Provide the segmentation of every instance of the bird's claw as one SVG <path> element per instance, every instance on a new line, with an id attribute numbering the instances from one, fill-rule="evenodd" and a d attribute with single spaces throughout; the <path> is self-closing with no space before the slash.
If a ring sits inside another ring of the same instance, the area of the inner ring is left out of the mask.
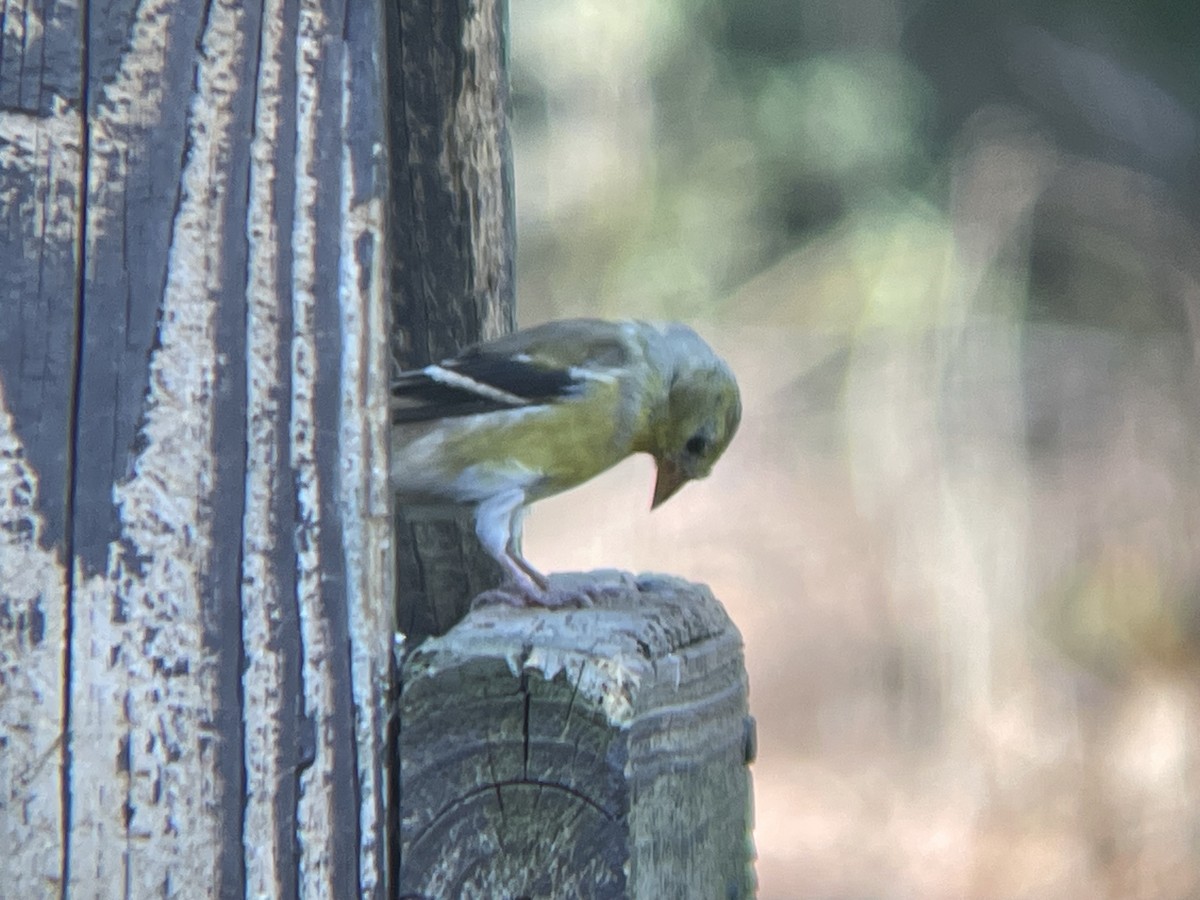
<path id="1" fill-rule="evenodd" d="M 515 585 L 506 585 L 479 593 L 471 603 L 471 609 L 477 609 L 494 606 L 510 606 L 520 608 L 540 608 L 551 609 L 584 608 L 592 606 L 594 601 L 585 591 L 572 590 L 550 587 L 544 591 L 533 593 Z"/>
<path id="2" fill-rule="evenodd" d="M 472 600 L 471 610 L 495 606 L 503 606 L 524 607 L 534 605 L 528 593 L 520 590 L 516 585 L 499 587 L 483 591 Z"/>
<path id="3" fill-rule="evenodd" d="M 550 608 L 560 609 L 565 608 L 588 608 L 594 606 L 595 598 L 585 589 L 557 587 L 552 585 L 547 588 L 538 604 Z"/>
<path id="4" fill-rule="evenodd" d="M 603 570 L 581 575 L 570 575 L 552 576 L 542 602 L 544 606 L 586 608 L 637 592 L 637 581 L 631 573 L 614 570 Z"/>
<path id="5" fill-rule="evenodd" d="M 575 577 L 553 577 L 545 589 L 534 591 L 525 586 L 511 582 L 483 592 L 472 601 L 472 609 L 501 605 L 525 608 L 568 609 L 590 608 L 599 602 L 621 596 L 637 590 L 637 581 L 631 574 L 623 572 L 605 572 L 600 579 L 582 579 Z"/>

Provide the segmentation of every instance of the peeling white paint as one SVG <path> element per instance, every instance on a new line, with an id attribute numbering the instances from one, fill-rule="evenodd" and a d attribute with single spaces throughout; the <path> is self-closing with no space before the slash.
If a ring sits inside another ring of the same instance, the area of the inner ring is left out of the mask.
<path id="1" fill-rule="evenodd" d="M 222 843 L 217 805 L 220 798 L 211 721 L 216 661 L 203 648 L 202 581 L 211 548 L 208 507 L 212 490 L 214 387 L 218 365 L 215 323 L 222 286 L 219 234 L 212 223 L 223 222 L 232 93 L 239 89 L 236 73 L 242 61 L 241 4 L 225 1 L 212 4 L 201 44 L 196 86 L 189 109 L 189 156 L 185 159 L 162 305 L 158 346 L 152 355 L 141 430 L 146 443 L 127 480 L 113 487 L 122 538 L 109 547 L 106 574 L 88 578 L 77 562 L 73 646 L 71 891 L 86 895 L 103 885 L 137 896 L 185 896 L 209 893 Z M 142 5 L 115 81 L 104 88 L 94 120 L 88 227 L 100 228 L 124 208 L 124 178 L 100 183 L 120 171 L 129 148 L 122 142 L 158 110 L 169 1 Z M 123 833 L 125 853 L 113 853 Z"/>
<path id="2" fill-rule="evenodd" d="M 218 831 L 224 794 L 216 768 L 215 659 L 204 647 L 204 577 L 212 546 L 210 503 L 215 478 L 213 448 L 222 267 L 232 101 L 247 52 L 260 51 L 248 214 L 247 434 L 242 585 L 245 668 L 243 682 L 247 798 L 243 836 L 248 896 L 275 896 L 279 870 L 293 864 L 291 834 L 280 843 L 275 788 L 297 774 L 281 751 L 281 701 L 283 674 L 271 640 L 283 610 L 299 603 L 305 712 L 316 725 L 315 759 L 299 778 L 300 891 L 310 897 L 332 897 L 333 847 L 344 853 L 346 836 L 333 834 L 330 638 L 321 603 L 320 486 L 316 451 L 314 310 L 333 298 L 317 296 L 315 200 L 329 164 L 316 153 L 320 81 L 336 39 L 317 2 L 302 3 L 297 50 L 297 170 L 293 234 L 276 234 L 274 155 L 289 124 L 280 94 L 286 52 L 282 0 L 266 0 L 260 45 L 243 46 L 241 4 L 219 0 L 207 11 L 187 121 L 188 138 L 160 318 L 140 427 L 145 446 L 113 493 L 120 529 L 103 573 L 88 576 L 76 559 L 72 647 L 63 648 L 66 565 L 37 546 L 42 522 L 33 512 L 38 480 L 23 458 L 0 395 L 0 601 L 23 624 L 0 632 L 0 841 L 0 893 L 39 897 L 62 877 L 61 730 L 64 654 L 71 651 L 72 727 L 70 890 L 83 896 L 208 896 L 217 888 L 216 864 L 235 838 Z M 383 806 L 384 679 L 391 649 L 391 526 L 387 468 L 387 313 L 382 199 L 356 202 L 348 146 L 343 146 L 341 302 L 346 312 L 339 481 L 352 633 L 352 668 L 364 842 L 359 860 L 368 892 L 383 867 L 383 849 L 374 843 Z M 137 5 L 127 44 L 111 81 L 96 88 L 89 149 L 86 265 L 98 266 L 96 239 L 122 224 L 130 204 L 127 162 L 163 114 L 165 57 L 194 49 L 168 43 L 174 0 L 146 0 Z M 79 215 L 81 121 L 66 102 L 58 101 L 48 119 L 0 110 L 0 204 L 16 209 L 32 235 L 58 233 L 64 246 L 73 246 Z M 283 598 L 275 573 L 274 472 L 291 465 L 298 509 L 296 596 Z M 291 414 L 291 457 L 279 460 L 272 424 Z M 295 266 L 292 282 L 278 283 L 280 240 L 290 240 Z M 275 307 L 279 296 L 292 298 L 293 333 L 283 334 Z M 289 373 L 278 371 L 283 340 L 293 347 Z M 342 87 L 345 118 L 350 88 L 346 67 Z M 361 243 L 375 245 L 364 272 Z M 24 30 L 39 24 L 20 6 Z M 291 407 L 278 390 L 291 378 Z M 3 31 L 17 27 L 10 3 Z M 43 615 L 37 628 L 26 627 L 35 608 Z"/>
<path id="3" fill-rule="evenodd" d="M 39 503 L 61 501 L 39 497 L 38 475 L 24 456 L 0 387 L 0 607 L 9 626 L 0 628 L 0 777 L 0 883 L 14 896 L 38 896 L 61 887 L 64 827 L 62 788 L 66 591 L 66 567 L 59 557 L 40 548 L 44 519 L 36 512 Z M 64 261 L 77 239 L 82 177 L 82 124 L 79 112 L 61 97 L 54 97 L 49 117 L 0 109 L 0 207 L 11 211 L 29 248 L 51 248 Z M 24 9 L 20 29 L 42 30 L 36 14 Z M 10 5 L 4 32 L 14 36 L 13 9 Z"/>
<path id="4" fill-rule="evenodd" d="M 37 897 L 60 886 L 64 827 L 61 803 L 62 732 L 66 571 L 57 553 L 43 550 L 40 545 L 44 523 L 39 510 L 38 475 L 26 459 L 5 403 L 4 385 L 0 382 L 0 848 L 0 881 L 6 894 L 15 897 Z"/>
<path id="5" fill-rule="evenodd" d="M 3 28 L 0 32 L 0 39 L 9 46 L 16 46 L 28 48 L 30 44 L 43 38 L 44 26 L 40 7 L 18 0 L 6 0 L 3 7 L 4 15 L 0 18 Z"/>
<path id="6" fill-rule="evenodd" d="M 332 795 L 332 735 L 329 729 L 329 714 L 332 709 L 331 678 L 328 670 L 331 637 L 322 611 L 319 542 L 321 523 L 319 470 L 316 455 L 316 386 L 318 374 L 313 324 L 316 302 L 316 208 L 320 162 L 317 157 L 320 70 L 326 61 L 321 39 L 327 28 L 321 5 L 313 0 L 303 0 L 299 14 L 296 67 L 296 186 L 292 242 L 293 264 L 292 404 L 291 409 L 291 464 L 295 478 L 298 511 L 296 588 L 302 647 L 301 673 L 305 713 L 315 725 L 314 759 L 302 774 L 296 824 L 301 852 L 298 890 L 307 898 L 331 898 L 334 843 Z"/>
<path id="7" fill-rule="evenodd" d="M 241 594 L 245 668 L 242 678 L 246 796 L 242 839 L 245 865 L 247 897 L 278 897 L 282 892 L 278 872 L 292 865 L 291 835 L 281 847 L 276 792 L 282 779 L 293 777 L 280 759 L 281 716 L 294 716 L 294 711 L 284 706 L 282 664 L 274 643 L 284 604 L 292 604 L 295 598 L 283 596 L 275 568 L 279 524 L 271 514 L 276 502 L 275 477 L 284 461 L 278 458 L 276 429 L 281 410 L 278 398 L 286 381 L 279 354 L 284 340 L 277 305 L 285 301 L 277 276 L 280 247 L 275 202 L 275 154 L 280 140 L 284 41 L 283 0 L 267 0 L 263 7 L 251 159 L 247 231 L 248 246 L 247 321 L 247 446 Z"/>
<path id="8" fill-rule="evenodd" d="M 384 262 L 386 252 L 382 198 L 378 192 L 357 204 L 352 147 L 344 144 L 342 164 L 341 231 L 339 291 L 343 330 L 341 365 L 342 400 L 339 427 L 339 480 L 351 646 L 351 671 L 356 712 L 355 729 L 360 797 L 360 896 L 372 896 L 385 866 L 386 848 L 376 844 L 386 800 L 386 785 L 381 781 L 386 745 L 388 663 L 394 620 L 391 495 L 387 456 L 390 428 L 388 375 L 390 371 Z M 351 59 L 343 57 L 342 88 L 342 134 L 348 134 L 352 98 Z M 364 270 L 359 252 L 370 253 L 369 269 Z M 377 156 L 372 162 L 380 173 L 384 163 Z"/>
<path id="9" fill-rule="evenodd" d="M 13 218 L 22 225 L 31 245 L 38 244 L 59 248 L 74 247 L 77 235 L 82 157 L 82 126 L 80 114 L 61 98 L 54 98 L 52 115 L 44 118 L 23 113 L 0 110 L 0 209 L 13 211 Z"/>
<path id="10" fill-rule="evenodd" d="M 114 77 L 104 85 L 89 121 L 89 146 L 86 262 L 95 259 L 95 243 L 111 227 L 120 227 L 127 188 L 127 156 L 135 149 L 128 144 L 130 129 L 155 127 L 163 107 L 163 65 L 167 55 L 168 26 L 176 4 L 175 0 L 147 0 L 139 5 L 129 38 L 129 44 L 122 56 Z"/>

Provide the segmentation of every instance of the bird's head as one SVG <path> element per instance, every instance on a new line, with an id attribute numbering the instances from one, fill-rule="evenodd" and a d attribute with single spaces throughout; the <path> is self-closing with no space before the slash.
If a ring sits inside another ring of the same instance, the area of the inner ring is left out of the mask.
<path id="1" fill-rule="evenodd" d="M 737 383 L 728 367 L 697 337 L 698 346 L 684 356 L 676 367 L 668 391 L 666 414 L 659 426 L 654 456 L 658 467 L 652 509 L 660 506 L 689 481 L 706 477 L 733 437 L 740 421 L 741 405 Z"/>

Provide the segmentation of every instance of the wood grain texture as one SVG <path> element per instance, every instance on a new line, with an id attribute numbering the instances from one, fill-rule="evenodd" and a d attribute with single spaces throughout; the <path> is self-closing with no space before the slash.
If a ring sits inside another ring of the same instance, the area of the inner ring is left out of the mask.
<path id="1" fill-rule="evenodd" d="M 470 600 L 482 592 L 497 585 L 503 579 L 499 564 L 485 552 L 474 534 L 473 509 L 452 506 L 408 506 L 396 509 L 397 579 L 397 596 L 401 599 L 397 627 L 410 640 L 444 633 L 465 615 Z"/>
<path id="2" fill-rule="evenodd" d="M 383 740 L 393 631 L 391 509 L 386 460 L 388 354 L 384 271 L 386 182 L 382 4 L 284 0 L 259 3 L 114 0 L 101 6 L 51 2 L 0 6 L 0 187 L 5 203 L 0 238 L 0 308 L 19 310 L 17 328 L 0 328 L 0 843 L 0 894 L 45 897 L 66 887 L 79 896 L 386 896 Z"/>
<path id="3" fill-rule="evenodd" d="M 404 0 L 390 6 L 388 88 L 392 149 L 392 238 L 390 275 L 393 311 L 393 359 L 399 371 L 447 358 L 466 345 L 510 331 L 514 324 L 514 221 L 511 154 L 508 133 L 509 97 L 505 52 L 507 14 L 505 0 L 481 0 L 466 5 L 453 0 Z M 495 584 L 499 569 L 480 551 L 470 522 L 455 509 L 425 510 L 400 509 L 396 529 L 401 536 L 399 622 L 409 637 L 441 632 L 464 615 L 474 594 Z"/>
<path id="4" fill-rule="evenodd" d="M 63 798 L 65 667 L 68 577 L 63 548 L 69 495 L 70 422 L 63 412 L 69 406 L 73 385 L 84 137 L 80 106 L 83 82 L 80 58 L 68 50 L 78 42 L 82 14 L 76 5 L 31 2 L 6 4 L 0 27 L 0 849 L 0 884 L 14 896 L 47 896 L 62 888 L 66 821 Z M 59 61 L 52 71 L 40 63 L 43 58 Z"/>
<path id="5" fill-rule="evenodd" d="M 422 642 L 403 662 L 399 753 L 401 786 L 399 894 L 403 897 L 607 897 L 668 898 L 747 897 L 752 895 L 746 689 L 740 635 L 706 588 L 663 576 L 644 576 L 591 609 L 555 611 L 495 608 L 476 610 L 445 635 Z M 555 576 L 562 582 L 595 576 Z"/>
<path id="6" fill-rule="evenodd" d="M 393 359 L 402 370 L 446 358 L 467 344 L 509 332 L 514 324 L 514 224 L 511 155 L 508 133 L 508 77 L 505 55 L 506 4 L 501 0 L 483 0 L 465 5 L 453 0 L 405 0 L 390 6 L 388 88 L 392 145 L 392 221 Z"/>
<path id="7" fill-rule="evenodd" d="M 235 92 L 246 67 L 247 30 L 239 7 L 214 3 L 207 18 L 161 0 L 135 11 L 112 79 L 92 86 L 90 95 L 77 457 L 73 519 L 76 557 L 72 606 L 68 889 L 82 891 L 119 884 L 132 896 L 186 891 L 205 880 L 225 884 L 232 864 L 220 835 L 241 832 L 240 805 L 229 806 L 226 786 L 241 781 L 240 755 L 228 751 L 241 742 L 239 715 L 219 703 L 230 694 L 217 625 L 237 578 L 217 562 L 237 557 L 219 526 L 236 513 L 225 487 L 238 496 L 243 460 L 216 454 L 224 373 L 218 357 L 240 355 L 240 343 L 220 340 L 221 314 L 240 314 L 237 254 L 244 241 L 214 223 L 239 220 L 236 158 L 242 151 L 249 103 Z M 229 722 L 231 735 L 213 727 L 218 716 Z M 128 843 L 125 853 L 113 852 L 118 834 Z M 203 56 L 179 52 L 181 47 L 201 48 Z M 241 435 L 221 435 L 233 449 Z"/>
<path id="8" fill-rule="evenodd" d="M 63 666 L 65 646 L 66 573 L 59 553 L 43 546 L 45 527 L 37 506 L 42 495 L 35 470 L 26 462 L 0 389 L 0 847 L 0 878 L 13 896 L 39 896 L 61 887 L 65 823 L 62 806 L 62 780 L 63 746 L 61 724 L 64 694 Z"/>
<path id="9" fill-rule="evenodd" d="M 291 267 L 291 242 L 279 238 L 290 233 L 294 203 L 293 167 L 295 130 L 289 123 L 295 88 L 295 55 L 296 5 L 280 0 L 264 3 L 258 60 L 257 97 L 250 153 L 247 235 L 248 270 L 246 336 L 246 499 L 242 525 L 243 583 L 241 595 L 241 629 L 245 660 L 242 681 L 244 716 L 245 801 L 242 838 L 247 896 L 295 896 L 298 879 L 295 857 L 298 771 L 307 758 L 302 752 L 301 736 L 311 725 L 286 706 L 297 697 L 300 687 L 300 646 L 292 523 L 295 496 L 290 467 L 279 464 L 290 438 L 288 408 L 291 386 L 292 309 L 286 280 Z"/>

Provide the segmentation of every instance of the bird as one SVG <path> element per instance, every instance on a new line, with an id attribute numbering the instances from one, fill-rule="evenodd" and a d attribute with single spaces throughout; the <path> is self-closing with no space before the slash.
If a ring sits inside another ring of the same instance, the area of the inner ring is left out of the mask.
<path id="1" fill-rule="evenodd" d="M 391 387 L 392 438 L 390 480 L 400 503 L 453 503 L 473 506 L 475 531 L 484 550 L 499 563 L 507 579 L 499 598 L 511 605 L 553 607 L 587 600 L 552 590 L 548 579 L 525 559 L 520 548 L 520 527 L 527 505 L 581 484 L 637 452 L 652 455 L 658 468 L 650 508 L 660 507 L 687 483 L 707 476 L 734 436 L 742 416 L 739 389 L 731 369 L 692 328 L 682 324 L 581 318 L 548 322 L 467 347 L 450 360 L 395 375 Z"/>

